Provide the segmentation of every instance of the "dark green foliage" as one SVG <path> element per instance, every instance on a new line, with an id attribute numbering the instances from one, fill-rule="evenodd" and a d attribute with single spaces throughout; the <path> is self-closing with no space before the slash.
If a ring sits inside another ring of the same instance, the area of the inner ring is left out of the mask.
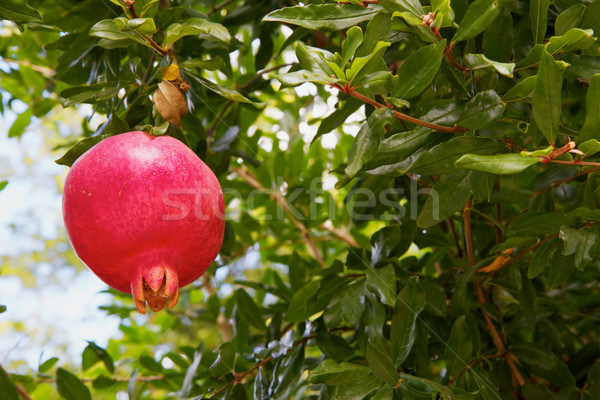
<path id="1" fill-rule="evenodd" d="M 56 162 L 68 166 L 102 138 L 135 129 L 174 136 L 187 143 L 216 172 L 224 189 L 228 219 L 222 254 L 200 284 L 183 289 L 177 308 L 153 316 L 144 326 L 137 325 L 130 297 L 113 291 L 114 302 L 102 308 L 122 319 L 123 338 L 103 349 L 91 341 L 82 354 L 81 369 L 66 370 L 63 362 L 51 357 L 29 376 L 0 372 L 0 398 L 17 399 L 17 387 L 34 394 L 54 392 L 66 399 L 113 398 L 119 390 L 137 399 L 217 398 L 254 399 L 596 399 L 600 390 L 600 266 L 598 254 L 600 139 L 600 1 L 435 0 L 323 1 L 295 2 L 266 1 L 136 0 L 133 9 L 121 1 L 3 1 L 0 18 L 14 21 L 12 36 L 0 37 L 0 57 L 19 61 L 0 71 L 4 109 L 18 99 L 27 105 L 8 133 L 19 138 L 30 123 L 52 112 L 53 107 L 89 105 L 106 120 L 94 132 L 84 120 L 84 135 Z M 159 83 L 185 81 L 179 101 L 189 113 L 166 117 L 154 95 Z M 311 82 L 310 95 L 294 87 Z"/>

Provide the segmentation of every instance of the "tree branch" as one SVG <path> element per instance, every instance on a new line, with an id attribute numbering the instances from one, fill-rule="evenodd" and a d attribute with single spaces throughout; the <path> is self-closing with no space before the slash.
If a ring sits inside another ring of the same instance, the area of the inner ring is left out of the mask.
<path id="1" fill-rule="evenodd" d="M 246 168 L 238 168 L 232 167 L 233 171 L 247 183 L 256 189 L 269 192 L 271 198 L 279 204 L 295 226 L 300 232 L 305 242 L 308 252 L 314 257 L 324 269 L 326 266 L 322 256 L 319 251 L 315 243 L 311 237 L 305 225 L 296 219 L 290 209 L 285 198 L 281 194 L 278 190 L 272 190 L 268 191 Z"/>
<path id="2" fill-rule="evenodd" d="M 504 358 L 514 378 L 521 387 L 526 383 L 511 357 L 512 356 L 507 350 L 505 345 L 492 322 L 491 319 L 483 307 L 482 306 L 481 310 L 487 326 L 499 352 L 499 353 L 504 355 Z M 483 306 L 486 302 L 480 285 L 480 281 L 475 281 L 475 289 L 478 301 Z"/>
<path id="3" fill-rule="evenodd" d="M 219 11 L 227 6 L 233 2 L 235 0 L 225 0 L 225 1 L 215 6 L 209 11 L 207 12 L 207 16 L 209 16 Z"/>
<path id="4" fill-rule="evenodd" d="M 437 125 L 412 117 L 394 110 L 392 110 L 396 118 L 441 132 L 448 133 L 459 133 L 469 130 L 459 126 L 449 127 Z M 357 99 L 362 101 L 378 109 L 387 106 L 355 91 L 354 88 L 346 87 L 336 84 L 331 85 L 342 92 L 350 95 Z"/>

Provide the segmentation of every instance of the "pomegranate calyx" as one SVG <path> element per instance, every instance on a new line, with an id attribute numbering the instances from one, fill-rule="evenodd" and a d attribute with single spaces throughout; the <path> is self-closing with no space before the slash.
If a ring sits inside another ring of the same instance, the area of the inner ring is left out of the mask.
<path id="1" fill-rule="evenodd" d="M 157 312 L 164 308 L 165 304 L 170 308 L 174 307 L 178 300 L 179 280 L 176 272 L 170 266 L 153 266 L 155 267 L 146 268 L 137 273 L 131 284 L 131 290 L 134 301 L 139 313 L 146 314 L 146 302 L 152 311 Z"/>

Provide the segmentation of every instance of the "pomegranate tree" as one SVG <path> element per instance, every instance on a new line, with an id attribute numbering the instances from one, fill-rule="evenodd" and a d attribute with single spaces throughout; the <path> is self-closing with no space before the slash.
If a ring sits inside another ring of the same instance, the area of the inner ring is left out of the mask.
<path id="1" fill-rule="evenodd" d="M 171 308 L 178 302 L 179 288 L 191 283 L 206 271 L 219 252 L 224 234 L 224 203 L 221 186 L 213 173 L 185 144 L 169 136 L 156 137 L 144 132 L 136 131 L 110 137 L 100 142 L 85 153 L 73 164 L 66 179 L 63 197 L 63 215 L 68 236 L 77 255 L 97 276 L 114 289 L 131 294 L 140 313 L 146 313 L 146 302 L 153 311 L 159 311 L 166 305 Z"/>

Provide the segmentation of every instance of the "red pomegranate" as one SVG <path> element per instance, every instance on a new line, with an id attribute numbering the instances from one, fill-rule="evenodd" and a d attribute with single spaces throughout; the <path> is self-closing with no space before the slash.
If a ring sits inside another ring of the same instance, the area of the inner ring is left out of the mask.
<path id="1" fill-rule="evenodd" d="M 185 144 L 169 136 L 156 137 L 139 131 L 110 136 L 85 153 L 73 164 L 66 179 L 63 197 L 63 215 L 68 237 L 79 258 L 102 280 L 114 289 L 131 294 L 139 311 L 146 313 L 146 302 L 153 311 L 160 311 L 165 306 L 172 307 L 178 302 L 179 288 L 189 284 L 203 274 L 218 254 L 222 243 L 224 231 L 224 203 L 221 186 L 213 173 Z"/>

